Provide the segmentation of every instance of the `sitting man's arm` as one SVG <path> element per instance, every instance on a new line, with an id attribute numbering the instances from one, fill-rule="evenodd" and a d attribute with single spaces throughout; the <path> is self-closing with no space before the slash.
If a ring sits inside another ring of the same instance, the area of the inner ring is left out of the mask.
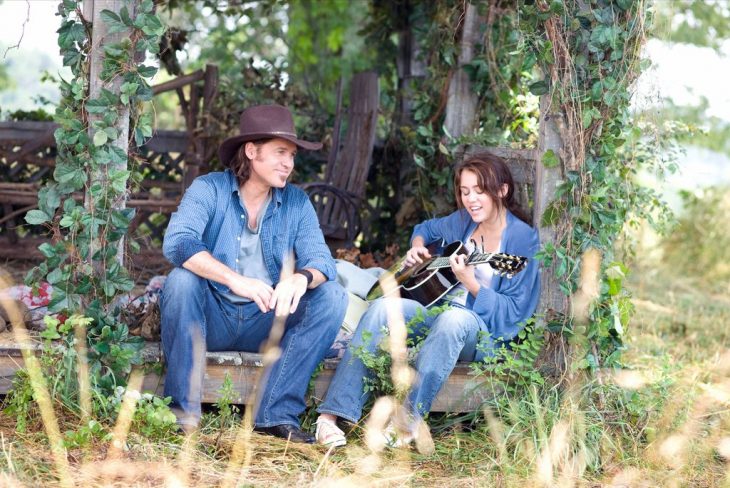
<path id="1" fill-rule="evenodd" d="M 257 304 L 262 313 L 266 313 L 274 307 L 271 304 L 273 288 L 260 280 L 246 277 L 236 272 L 215 258 L 207 251 L 202 251 L 195 254 L 183 263 L 183 267 L 203 278 L 215 281 L 224 285 L 230 288 L 231 292 L 239 296 L 250 299 Z"/>

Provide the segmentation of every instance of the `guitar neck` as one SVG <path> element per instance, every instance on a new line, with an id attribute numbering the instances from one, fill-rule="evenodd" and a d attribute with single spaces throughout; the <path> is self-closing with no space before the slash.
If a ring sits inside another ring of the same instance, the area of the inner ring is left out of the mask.
<path id="1" fill-rule="evenodd" d="M 486 263 L 490 261 L 493 257 L 498 256 L 498 253 L 475 253 L 470 256 L 466 264 L 471 265 L 476 265 Z M 450 267 L 449 256 L 444 256 L 435 258 L 427 267 L 428 270 L 434 270 L 439 269 L 446 268 Z"/>

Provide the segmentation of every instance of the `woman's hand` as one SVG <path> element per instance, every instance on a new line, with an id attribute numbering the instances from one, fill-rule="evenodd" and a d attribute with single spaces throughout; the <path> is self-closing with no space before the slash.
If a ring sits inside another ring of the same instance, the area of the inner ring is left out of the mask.
<path id="1" fill-rule="evenodd" d="M 452 270 L 457 279 L 462 283 L 473 296 L 476 296 L 479 290 L 480 286 L 475 277 L 475 270 L 474 266 L 468 265 L 466 263 L 468 256 L 461 254 L 454 254 L 449 257 L 449 262 Z"/>
<path id="2" fill-rule="evenodd" d="M 423 263 L 424 259 L 428 259 L 431 258 L 430 252 L 428 250 L 425 246 L 415 245 L 410 249 L 408 250 L 406 254 L 404 263 L 406 267 L 410 267 L 414 265 Z"/>

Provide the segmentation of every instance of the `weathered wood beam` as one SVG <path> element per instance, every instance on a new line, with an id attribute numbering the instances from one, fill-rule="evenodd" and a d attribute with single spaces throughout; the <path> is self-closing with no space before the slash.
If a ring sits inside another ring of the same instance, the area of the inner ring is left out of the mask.
<path id="1" fill-rule="evenodd" d="M 543 225 L 542 218 L 546 210 L 555 199 L 557 187 L 563 179 L 562 168 L 563 143 L 558 126 L 562 115 L 551 110 L 550 95 L 543 95 L 540 100 L 540 119 L 538 145 L 538 152 L 540 159 L 536 165 L 534 197 L 535 222 L 539 230 L 542 249 L 548 244 L 557 245 L 558 233 L 555 225 Z M 567 298 L 560 288 L 555 275 L 554 265 L 549 267 L 544 267 L 541 276 L 541 292 L 538 313 L 548 318 L 557 314 L 564 314 L 567 310 Z M 552 167 L 546 167 L 542 162 L 542 155 L 551 149 L 562 163 Z"/>
<path id="2" fill-rule="evenodd" d="M 471 80 L 463 67 L 471 62 L 474 57 L 474 45 L 479 41 L 480 33 L 479 27 L 484 24 L 485 19 L 478 14 L 476 6 L 466 2 L 466 7 L 464 17 L 457 68 L 450 79 L 447 98 L 444 126 L 451 136 L 456 137 L 472 132 L 476 121 L 476 113 L 479 100 L 477 95 L 472 88 Z"/>
<path id="3" fill-rule="evenodd" d="M 99 98 L 104 88 L 114 93 L 119 93 L 123 80 L 122 76 L 117 76 L 106 82 L 102 80 L 104 57 L 103 44 L 117 43 L 131 36 L 131 29 L 127 29 L 117 32 L 110 32 L 101 15 L 103 10 L 109 10 L 118 14 L 123 6 L 130 9 L 130 15 L 134 17 L 137 2 L 130 2 L 123 0 L 86 0 L 83 4 L 83 14 L 86 19 L 92 19 L 92 31 L 89 82 L 89 98 L 94 99 Z M 130 109 L 128 105 L 117 107 L 119 117 L 115 127 L 118 131 L 118 137 L 110 143 L 123 151 L 126 156 L 129 150 L 128 146 Z M 105 183 L 111 170 L 124 171 L 128 166 L 126 158 L 122 163 L 108 163 L 90 175 L 91 184 L 97 181 Z M 103 118 L 103 114 L 88 114 L 89 120 L 89 136 L 92 141 L 94 134 L 93 122 Z M 124 238 L 120 238 L 118 245 L 117 260 L 122 265 L 124 260 Z M 114 200 L 113 209 L 124 209 L 126 198 L 123 196 Z M 85 205 L 91 209 L 95 205 L 93 200 L 88 193 L 85 199 Z M 88 256 L 94 256 L 96 244 L 92 242 Z"/>
<path id="4" fill-rule="evenodd" d="M 190 74 L 181 76 L 169 81 L 161 83 L 152 87 L 153 94 L 157 95 L 157 94 L 178 89 L 201 80 L 205 77 L 205 72 L 201 69 Z"/>

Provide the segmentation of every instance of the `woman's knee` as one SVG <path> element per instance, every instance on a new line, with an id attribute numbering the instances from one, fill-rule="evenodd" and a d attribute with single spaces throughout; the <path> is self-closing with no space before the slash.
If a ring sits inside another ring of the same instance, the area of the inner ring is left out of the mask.
<path id="1" fill-rule="evenodd" d="M 479 319 L 470 311 L 460 308 L 451 308 L 441 313 L 434 321 L 429 335 L 447 336 L 464 339 L 471 334 L 475 334 L 479 331 L 480 327 Z"/>

